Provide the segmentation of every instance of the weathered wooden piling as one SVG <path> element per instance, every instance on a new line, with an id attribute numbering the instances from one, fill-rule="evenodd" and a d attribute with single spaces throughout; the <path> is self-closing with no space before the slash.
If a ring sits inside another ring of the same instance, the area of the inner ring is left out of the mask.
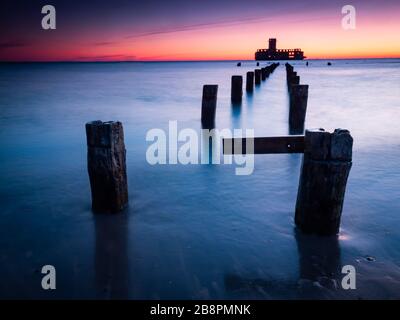
<path id="1" fill-rule="evenodd" d="M 290 94 L 291 90 L 291 89 L 293 85 L 299 85 L 300 83 L 300 77 L 296 75 L 292 75 L 289 79 L 288 84 L 288 90 Z"/>
<path id="2" fill-rule="evenodd" d="M 353 140 L 349 131 L 341 129 L 337 129 L 332 133 L 326 132 L 322 129 L 316 130 L 306 130 L 305 137 L 305 148 L 301 171 L 296 205 L 295 220 L 296 225 L 303 231 L 307 233 L 314 233 L 324 235 L 333 235 L 339 232 L 342 211 L 347 181 L 352 164 L 352 150 Z"/>
<path id="3" fill-rule="evenodd" d="M 254 82 L 254 72 L 250 71 L 246 73 L 246 91 L 249 92 L 253 92 Z"/>
<path id="4" fill-rule="evenodd" d="M 281 63 L 273 63 L 270 65 L 271 70 L 271 74 L 280 64 Z"/>
<path id="5" fill-rule="evenodd" d="M 202 107 L 201 120 L 204 127 L 211 127 L 214 125 L 215 121 L 216 110 L 217 100 L 218 85 L 204 85 L 203 88 L 202 103 Z"/>
<path id="6" fill-rule="evenodd" d="M 293 75 L 290 80 L 291 80 L 291 84 L 293 85 L 297 85 L 300 84 L 300 76 L 296 75 Z"/>
<path id="7" fill-rule="evenodd" d="M 128 204 L 128 192 L 126 168 L 126 152 L 124 142 L 124 136 L 122 122 L 111 122 L 94 121 L 86 123 L 87 149 L 87 163 L 91 189 L 92 201 L 92 210 L 95 212 L 104 212 L 115 213 L 123 210 Z"/>
<path id="8" fill-rule="evenodd" d="M 286 70 L 288 72 L 293 72 L 294 71 L 294 67 L 288 63 L 285 64 Z"/>
<path id="9" fill-rule="evenodd" d="M 289 86 L 290 83 L 292 78 L 296 76 L 297 76 L 297 72 L 291 71 L 290 70 L 287 74 L 287 85 Z"/>
<path id="10" fill-rule="evenodd" d="M 291 85 L 290 93 L 289 114 L 289 130 L 291 134 L 299 134 L 303 133 L 304 129 L 304 125 L 307 107 L 308 93 L 308 85 Z"/>
<path id="11" fill-rule="evenodd" d="M 254 72 L 255 78 L 255 85 L 260 85 L 261 83 L 261 69 L 255 69 L 255 74 Z"/>
<path id="12" fill-rule="evenodd" d="M 243 77 L 238 75 L 234 75 L 231 79 L 231 101 L 234 102 L 241 102 L 242 100 L 243 88 L 242 90 L 243 84 Z"/>
<path id="13" fill-rule="evenodd" d="M 262 81 L 265 81 L 267 76 L 265 75 L 267 74 L 266 67 L 265 67 L 261 69 L 261 77 Z"/>

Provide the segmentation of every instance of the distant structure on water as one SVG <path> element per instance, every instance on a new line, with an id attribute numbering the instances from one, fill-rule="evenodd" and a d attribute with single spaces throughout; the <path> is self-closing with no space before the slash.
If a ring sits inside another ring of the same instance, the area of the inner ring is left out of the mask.
<path id="1" fill-rule="evenodd" d="M 302 60 L 305 58 L 304 53 L 301 49 L 277 49 L 276 46 L 277 40 L 274 38 L 270 38 L 269 41 L 269 45 L 268 49 L 258 49 L 255 54 L 255 60 Z"/>

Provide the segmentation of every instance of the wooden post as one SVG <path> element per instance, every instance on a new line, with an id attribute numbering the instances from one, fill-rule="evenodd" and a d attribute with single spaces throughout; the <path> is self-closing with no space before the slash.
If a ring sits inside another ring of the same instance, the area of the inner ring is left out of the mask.
<path id="1" fill-rule="evenodd" d="M 266 67 L 265 67 L 261 69 L 261 77 L 262 81 L 265 81 L 267 76 L 265 75 L 267 74 Z"/>
<path id="2" fill-rule="evenodd" d="M 246 73 L 246 91 L 249 92 L 253 92 L 254 82 L 254 72 L 250 71 Z"/>
<path id="3" fill-rule="evenodd" d="M 290 134 L 299 134 L 303 133 L 304 129 L 304 125 L 307 107 L 308 93 L 308 85 L 291 85 L 290 95 L 289 112 L 289 128 Z"/>
<path id="4" fill-rule="evenodd" d="M 217 96 L 218 89 L 218 85 L 204 85 L 203 88 L 202 105 L 202 109 L 201 120 L 204 127 L 211 127 L 214 125 L 216 112 Z"/>
<path id="5" fill-rule="evenodd" d="M 124 209 L 128 204 L 128 191 L 126 169 L 126 152 L 124 142 L 124 136 L 122 122 L 111 122 L 94 121 L 86 123 L 86 131 L 88 152 L 87 155 L 87 162 L 91 188 L 92 200 L 92 209 L 96 212 L 104 212 L 115 213 Z"/>
<path id="6" fill-rule="evenodd" d="M 314 233 L 324 235 L 333 235 L 339 232 L 342 211 L 347 180 L 352 164 L 352 150 L 353 140 L 348 130 L 337 129 L 332 133 L 326 132 L 322 129 L 317 130 L 306 130 L 305 137 L 305 148 L 301 171 L 296 205 L 295 222 L 298 227 L 303 231 L 307 233 Z"/>
<path id="7" fill-rule="evenodd" d="M 242 100 L 242 96 L 243 92 L 242 88 L 243 84 L 243 80 L 242 76 L 237 75 L 233 75 L 231 79 L 231 101 L 234 102 L 241 102 Z"/>
<path id="8" fill-rule="evenodd" d="M 289 94 L 291 91 L 291 89 L 293 85 L 299 85 L 300 83 L 300 77 L 296 75 L 294 75 L 289 78 L 288 85 L 287 83 Z"/>
<path id="9" fill-rule="evenodd" d="M 289 74 L 289 72 L 293 72 L 294 70 L 293 66 L 288 63 L 285 63 L 286 70 Z"/>
<path id="10" fill-rule="evenodd" d="M 260 85 L 261 83 L 261 69 L 255 69 L 255 85 Z"/>
<path id="11" fill-rule="evenodd" d="M 288 72 L 287 75 L 287 82 L 288 86 L 289 84 L 292 80 L 293 77 L 297 76 L 297 72 Z"/>

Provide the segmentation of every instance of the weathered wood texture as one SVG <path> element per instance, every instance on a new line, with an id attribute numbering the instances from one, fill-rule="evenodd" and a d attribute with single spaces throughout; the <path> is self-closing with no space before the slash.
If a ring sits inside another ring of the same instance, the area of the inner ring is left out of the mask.
<path id="1" fill-rule="evenodd" d="M 88 152 L 87 153 L 87 161 L 92 197 L 92 209 L 96 212 L 106 212 L 115 213 L 124 209 L 128 204 L 128 191 L 126 169 L 126 152 L 124 142 L 124 136 L 122 122 L 110 122 L 94 121 L 86 123 L 86 131 Z"/>
<path id="2" fill-rule="evenodd" d="M 231 101 L 234 102 L 240 102 L 242 101 L 243 89 L 243 77 L 238 75 L 234 75 L 231 79 Z"/>
<path id="3" fill-rule="evenodd" d="M 269 154 L 292 153 L 304 153 L 304 136 L 282 136 L 278 137 L 265 137 L 245 138 L 223 139 L 223 154 L 247 154 L 246 145 L 246 139 L 253 139 L 254 143 L 254 154 Z M 242 146 L 240 147 L 233 147 L 235 146 Z"/>
<path id="4" fill-rule="evenodd" d="M 201 119 L 203 127 L 209 128 L 214 126 L 215 120 L 217 101 L 218 85 L 204 85 L 203 88 L 202 102 L 202 106 Z"/>
<path id="5" fill-rule="evenodd" d="M 326 132 L 321 129 L 317 130 L 306 130 L 305 137 L 305 151 L 303 159 L 300 178 L 296 205 L 295 220 L 296 225 L 303 231 L 307 233 L 314 233 L 324 235 L 333 235 L 339 232 L 342 211 L 347 181 L 352 164 L 352 150 L 353 140 L 348 130 L 337 129 L 332 133 Z"/>

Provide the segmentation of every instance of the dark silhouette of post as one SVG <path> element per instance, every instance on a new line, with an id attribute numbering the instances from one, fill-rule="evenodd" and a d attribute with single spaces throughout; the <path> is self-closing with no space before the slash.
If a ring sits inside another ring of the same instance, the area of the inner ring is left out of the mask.
<path id="1" fill-rule="evenodd" d="M 289 78 L 288 85 L 287 83 L 289 94 L 291 91 L 291 89 L 293 85 L 299 85 L 300 83 L 300 76 L 294 75 L 293 75 Z"/>
<path id="2" fill-rule="evenodd" d="M 289 132 L 292 134 L 299 134 L 303 133 L 307 107 L 308 93 L 308 85 L 290 85 L 291 89 L 290 90 L 289 117 Z"/>
<path id="3" fill-rule="evenodd" d="M 241 102 L 242 100 L 243 88 L 242 90 L 243 84 L 243 77 L 238 75 L 234 75 L 231 79 L 231 101 L 234 102 Z"/>
<path id="4" fill-rule="evenodd" d="M 94 219 L 95 235 L 94 270 L 94 277 L 96 292 L 95 299 L 129 299 L 129 284 L 130 272 L 128 257 L 129 251 L 128 247 L 129 215 L 122 214 L 120 215 L 95 215 Z"/>
<path id="5" fill-rule="evenodd" d="M 255 78 L 255 85 L 260 85 L 261 83 L 261 69 L 255 69 L 255 74 L 254 72 Z"/>
<path id="6" fill-rule="evenodd" d="M 201 120 L 204 127 L 209 128 L 214 126 L 215 120 L 217 100 L 218 85 L 204 85 L 203 88 L 202 103 L 202 107 Z"/>
<path id="7" fill-rule="evenodd" d="M 267 74 L 266 67 L 265 67 L 261 69 L 261 77 L 262 81 L 265 81 L 267 76 Z"/>
<path id="8" fill-rule="evenodd" d="M 253 92 L 254 84 L 254 72 L 250 71 L 246 73 L 246 91 L 249 92 Z"/>
<path id="9" fill-rule="evenodd" d="M 340 285 L 343 275 L 341 272 L 343 264 L 342 264 L 340 243 L 337 235 L 320 237 L 322 236 L 306 234 L 297 229 L 294 232 L 297 245 L 299 261 L 299 279 L 306 280 L 313 282 L 317 281 L 324 287 L 328 289 L 337 289 L 337 286 Z M 302 298 L 311 299 L 317 299 L 320 294 L 320 290 L 306 290 L 307 292 L 302 292 Z"/>
<path id="10" fill-rule="evenodd" d="M 342 211 L 347 181 L 352 164 L 352 150 L 353 140 L 348 130 L 337 129 L 332 133 L 326 132 L 322 129 L 316 130 L 306 130 L 305 137 L 305 148 L 301 171 L 296 205 L 295 218 L 295 223 L 303 232 L 324 235 L 333 235 L 339 232 Z"/>
<path id="11" fill-rule="evenodd" d="M 86 131 L 88 152 L 87 153 L 87 161 L 92 197 L 92 209 L 96 212 L 106 212 L 115 213 L 123 210 L 128 204 L 128 191 L 126 169 L 126 152 L 124 142 L 124 135 L 122 123 L 112 121 L 108 122 L 96 121 L 86 123 Z"/>
<path id="12" fill-rule="evenodd" d="M 297 76 L 297 72 L 293 71 L 288 71 L 287 74 L 287 83 L 288 87 L 290 83 L 291 82 L 293 77 Z"/>

